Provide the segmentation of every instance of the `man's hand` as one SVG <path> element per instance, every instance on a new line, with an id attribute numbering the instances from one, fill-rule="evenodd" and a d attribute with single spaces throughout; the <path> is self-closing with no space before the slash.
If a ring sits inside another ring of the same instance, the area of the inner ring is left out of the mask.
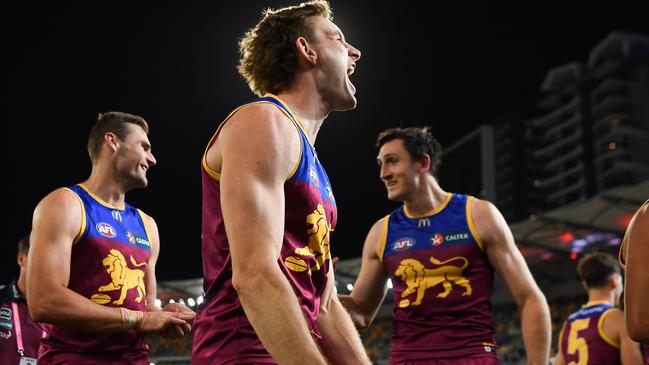
<path id="1" fill-rule="evenodd" d="M 181 325 L 170 326 L 161 332 L 161 335 L 163 338 L 170 339 L 182 337 L 185 334 L 191 332 L 192 325 L 195 314 L 194 312 L 183 304 L 177 303 L 169 303 L 161 310 L 176 313 L 183 313 L 192 315 L 192 319 Z"/>
<path id="2" fill-rule="evenodd" d="M 145 311 L 140 326 L 141 332 L 159 332 L 163 338 L 171 339 L 181 337 L 186 333 L 191 332 L 191 327 L 195 314 L 192 310 L 181 304 L 174 303 L 170 303 L 161 310 Z"/>

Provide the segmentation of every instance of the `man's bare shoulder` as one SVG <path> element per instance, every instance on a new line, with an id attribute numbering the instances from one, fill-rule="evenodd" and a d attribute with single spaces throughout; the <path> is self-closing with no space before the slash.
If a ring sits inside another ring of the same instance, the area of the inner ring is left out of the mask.
<path id="1" fill-rule="evenodd" d="M 254 173 L 267 178 L 285 180 L 295 168 L 301 156 L 300 137 L 297 127 L 283 111 L 271 103 L 254 103 L 243 107 L 234 114 L 223 128 L 215 145 L 216 161 L 220 159 L 224 162 L 220 170 L 223 175 L 238 176 L 244 173 Z"/>
<path id="2" fill-rule="evenodd" d="M 491 202 L 487 200 L 480 199 L 480 198 L 473 197 L 470 201 L 471 206 L 471 210 L 473 213 L 473 218 L 476 219 L 493 218 L 500 214 L 496 206 Z"/>
<path id="3" fill-rule="evenodd" d="M 266 102 L 247 104 L 241 108 L 231 117 L 229 122 L 224 127 L 223 133 L 227 133 L 233 131 L 242 131 L 249 135 L 263 135 L 269 133 L 278 132 L 291 133 L 295 134 L 295 127 L 287 114 L 274 104 Z"/>
<path id="4" fill-rule="evenodd" d="M 79 199 L 76 193 L 71 190 L 67 188 L 62 187 L 52 191 L 41 200 L 38 205 L 38 208 L 58 208 L 63 210 L 71 208 L 78 207 L 80 203 Z"/>
<path id="5" fill-rule="evenodd" d="M 34 244 L 43 239 L 49 240 L 55 235 L 64 235 L 68 237 L 71 243 L 73 238 L 78 235 L 82 226 L 83 213 L 82 202 L 76 193 L 66 188 L 60 188 L 51 192 L 41 200 L 34 211 L 32 233 L 32 238 L 37 237 L 32 244 Z"/>

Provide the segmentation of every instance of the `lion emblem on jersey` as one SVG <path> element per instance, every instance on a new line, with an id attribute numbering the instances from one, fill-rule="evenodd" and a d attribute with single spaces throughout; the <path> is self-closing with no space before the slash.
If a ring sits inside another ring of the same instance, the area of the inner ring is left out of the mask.
<path id="1" fill-rule="evenodd" d="M 318 204 L 315 210 L 306 217 L 306 222 L 309 226 L 307 231 L 308 237 L 308 245 L 295 250 L 295 254 L 303 256 L 314 257 L 316 258 L 316 262 L 311 268 L 311 270 L 316 271 L 320 270 L 326 259 L 330 258 L 330 247 L 329 242 L 330 238 L 329 234 L 330 230 L 330 226 L 326 218 L 324 207 L 320 204 Z M 294 257 L 291 258 L 302 260 L 301 259 Z"/>
<path id="2" fill-rule="evenodd" d="M 123 304 L 129 289 L 137 289 L 138 297 L 134 300 L 140 304 L 146 293 L 144 282 L 144 271 L 139 269 L 132 269 L 128 267 L 126 260 L 122 253 L 115 249 L 111 249 L 108 255 L 102 260 L 102 264 L 106 266 L 106 270 L 111 279 L 111 283 L 99 287 L 98 292 L 121 290 L 119 298 L 112 303 L 118 305 Z M 141 263 L 137 263 L 131 255 L 130 260 L 133 266 L 137 267 L 146 266 L 147 262 Z"/>
<path id="3" fill-rule="evenodd" d="M 394 274 L 400 277 L 402 281 L 406 283 L 407 287 L 401 294 L 402 299 L 399 304 L 400 309 L 410 306 L 420 305 L 427 289 L 440 285 L 444 288 L 443 292 L 438 294 L 436 298 L 445 298 L 450 294 L 453 289 L 452 283 L 465 289 L 461 296 L 470 296 L 472 293 L 472 288 L 469 280 L 462 275 L 462 273 L 468 265 L 468 260 L 463 257 L 454 257 L 444 261 L 440 261 L 431 256 L 430 261 L 439 267 L 431 269 L 427 268 L 419 261 L 415 259 L 403 259 Z M 413 303 L 406 297 L 416 292 L 416 298 Z M 462 266 L 456 266 L 448 263 L 454 261 L 463 261 Z"/>

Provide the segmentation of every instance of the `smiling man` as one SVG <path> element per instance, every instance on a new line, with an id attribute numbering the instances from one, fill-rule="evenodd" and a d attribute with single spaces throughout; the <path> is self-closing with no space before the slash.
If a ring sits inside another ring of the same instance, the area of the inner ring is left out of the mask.
<path id="1" fill-rule="evenodd" d="M 152 218 L 125 202 L 125 194 L 132 189 L 147 187 L 147 170 L 156 164 L 148 137 L 148 124 L 139 116 L 118 112 L 110 112 L 100 115 L 89 136 L 88 149 L 92 163 L 92 172 L 85 182 L 55 190 L 41 200 L 34 212 L 27 268 L 27 293 L 30 314 L 35 321 L 44 322 L 38 364 L 149 364 L 148 347 L 144 342 L 145 332 L 161 332 L 166 336 L 181 336 L 189 330 L 195 313 L 185 307 L 177 304 L 166 306 L 164 311 L 155 306 L 156 290 L 155 267 L 159 249 L 158 228 Z"/>
<path id="2" fill-rule="evenodd" d="M 491 203 L 470 196 L 443 191 L 437 181 L 436 174 L 441 161 L 441 147 L 427 128 L 396 128 L 384 131 L 378 137 L 380 177 L 386 187 L 389 200 L 403 202 L 402 206 L 375 223 L 368 233 L 364 246 L 361 271 L 351 294 L 340 298 L 359 328 L 368 327 L 387 293 L 386 283 L 389 277 L 393 283 L 394 303 L 393 333 L 390 364 L 400 365 L 427 364 L 481 365 L 498 363 L 490 301 L 493 285 L 494 271 L 498 273 L 512 293 L 521 314 L 528 364 L 547 365 L 550 336 L 550 317 L 545 298 L 535 283 L 503 217 Z"/>

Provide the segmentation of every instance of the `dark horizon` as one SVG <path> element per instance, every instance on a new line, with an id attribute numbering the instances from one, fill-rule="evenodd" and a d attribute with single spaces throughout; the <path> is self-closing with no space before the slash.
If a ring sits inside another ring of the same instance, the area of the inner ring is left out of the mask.
<path id="1" fill-rule="evenodd" d="M 4 52 L 10 63 L 5 68 L 9 140 L 4 146 L 3 162 L 9 166 L 6 176 L 10 198 L 9 231 L 0 283 L 7 282 L 19 272 L 15 259 L 17 241 L 30 230 L 33 207 L 51 190 L 86 180 L 91 167 L 85 146 L 88 134 L 99 112 L 117 110 L 142 115 L 151 125 L 150 139 L 159 165 L 149 170 L 149 188 L 128 193 L 126 201 L 155 217 L 160 230 L 161 250 L 157 271 L 158 280 L 187 279 L 202 276 L 200 239 L 201 211 L 200 160 L 204 147 L 223 118 L 237 106 L 255 97 L 236 71 L 238 38 L 259 19 L 261 9 L 295 4 L 288 1 L 250 1 L 221 4 L 172 4 L 110 3 L 96 9 L 79 9 L 63 4 L 47 4 L 45 9 L 21 4 L 8 4 L 7 19 L 9 49 Z M 360 256 L 364 238 L 372 223 L 399 205 L 388 201 L 376 169 L 374 141 L 379 132 L 389 127 L 430 125 L 443 146 L 450 146 L 462 136 L 512 110 L 529 112 L 548 70 L 573 61 L 586 63 L 591 49 L 613 30 L 649 35 L 649 24 L 638 4 L 616 4 L 614 8 L 590 8 L 574 5 L 526 5 L 479 4 L 472 7 L 453 3 L 433 3 L 412 7 L 379 7 L 372 2 L 331 1 L 335 19 L 349 42 L 363 52 L 352 80 L 357 89 L 358 107 L 354 111 L 332 113 L 326 120 L 316 139 L 317 152 L 331 179 L 339 210 L 339 223 L 332 237 L 332 255 L 345 259 Z M 444 189 L 454 191 L 452 184 L 445 185 L 444 173 L 459 169 L 442 163 L 441 180 Z M 471 177 L 472 160 L 460 167 Z"/>

